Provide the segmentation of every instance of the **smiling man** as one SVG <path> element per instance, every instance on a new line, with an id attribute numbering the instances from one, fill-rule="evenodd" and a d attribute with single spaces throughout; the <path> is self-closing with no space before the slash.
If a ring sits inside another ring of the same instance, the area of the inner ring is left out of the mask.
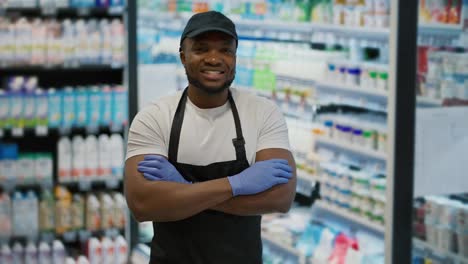
<path id="1" fill-rule="evenodd" d="M 288 211 L 294 198 L 296 182 L 294 158 L 289 150 L 288 133 L 285 121 L 280 110 L 273 102 L 248 92 L 231 88 L 235 73 L 238 38 L 235 27 L 231 20 L 219 12 L 212 11 L 194 15 L 188 22 L 181 37 L 180 46 L 180 59 L 185 68 L 189 85 L 184 91 L 158 100 L 137 114 L 131 125 L 128 137 L 127 158 L 125 166 L 125 193 L 130 210 L 138 221 L 153 221 L 154 235 L 151 247 L 151 263 L 193 263 L 197 264 L 224 263 L 262 263 L 262 249 L 260 227 L 262 214 Z"/>

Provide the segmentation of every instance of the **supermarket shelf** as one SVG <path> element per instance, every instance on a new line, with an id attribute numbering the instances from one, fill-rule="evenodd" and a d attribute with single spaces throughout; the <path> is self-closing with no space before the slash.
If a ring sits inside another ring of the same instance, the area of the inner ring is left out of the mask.
<path id="1" fill-rule="evenodd" d="M 294 263 L 303 264 L 305 264 L 306 263 L 306 259 L 304 255 L 298 250 L 290 246 L 285 245 L 274 238 L 265 232 L 262 232 L 262 239 L 264 243 L 268 243 L 269 245 L 273 246 L 275 250 L 280 252 L 294 257 L 298 261 Z"/>
<path id="2" fill-rule="evenodd" d="M 374 150 L 367 149 L 361 146 L 359 146 L 353 145 L 349 143 L 331 139 L 323 137 L 317 137 L 316 140 L 317 143 L 325 144 L 331 146 L 343 149 L 351 152 L 381 160 L 386 160 L 388 156 L 384 153 Z"/>
<path id="3" fill-rule="evenodd" d="M 17 140 L 19 139 L 36 137 L 37 138 L 44 138 L 52 136 L 56 137 L 62 135 L 80 135 L 99 134 L 103 134 L 122 133 L 125 127 L 121 126 L 117 127 L 104 126 L 100 126 L 93 129 L 82 127 L 73 127 L 68 129 L 62 128 L 37 127 L 35 128 L 8 128 L 4 129 L 0 128 L 0 139 L 13 139 Z"/>
<path id="4" fill-rule="evenodd" d="M 345 35 L 363 36 L 377 38 L 388 38 L 389 34 L 389 28 L 378 28 L 356 27 L 351 27 L 340 25 L 321 23 L 293 22 L 277 21 L 271 21 L 234 19 L 233 20 L 240 29 L 244 27 L 260 30 L 269 30 L 274 29 L 279 31 L 298 32 L 302 32 L 307 33 L 319 31 L 324 32 L 328 32 L 337 33 Z"/>
<path id="5" fill-rule="evenodd" d="M 365 227 L 371 230 L 383 235 L 385 231 L 385 227 L 382 225 L 355 214 L 345 209 L 334 206 L 326 203 L 320 200 L 315 202 L 314 206 L 322 210 L 326 211 L 335 215 L 339 217 L 360 225 Z"/>
<path id="6" fill-rule="evenodd" d="M 413 241 L 413 245 L 416 249 L 420 250 L 426 254 L 430 256 L 432 255 L 433 256 L 445 258 L 447 260 L 453 261 L 454 264 L 468 264 L 468 258 L 466 258 L 460 255 L 458 255 L 454 253 L 442 250 L 426 242 L 419 239 L 414 238 Z M 448 262 L 451 263 L 453 262 Z"/>
<path id="7" fill-rule="evenodd" d="M 82 8 L 78 7 L 59 8 L 52 6 L 48 7 L 14 7 L 0 8 L 0 14 L 8 16 L 16 16 L 37 17 L 41 16 L 52 17 L 95 17 L 118 17 L 123 15 L 125 11 L 125 7 L 121 6 L 109 7 L 86 7 Z"/>
<path id="8" fill-rule="evenodd" d="M 311 196 L 316 182 L 311 175 L 309 175 L 306 171 L 297 169 L 297 180 L 296 193 L 302 194 L 303 195 L 309 197 Z"/>
<path id="9" fill-rule="evenodd" d="M 255 20 L 232 17 L 231 18 L 240 32 L 239 36 L 244 36 L 243 31 L 247 30 L 248 31 L 253 30 L 257 32 L 259 31 L 269 31 L 273 30 L 277 31 L 299 33 L 326 32 L 336 33 L 342 35 L 358 36 L 370 38 L 385 39 L 389 38 L 389 28 L 383 28 L 351 27 L 341 25 L 337 25 L 324 23 L 276 21 L 264 20 Z M 139 17 L 141 18 L 151 20 L 158 23 L 160 22 L 166 27 L 172 28 L 183 27 L 188 19 L 188 17 L 178 15 L 159 14 L 151 10 L 139 10 Z M 181 23 L 173 23 L 178 20 Z M 166 22 L 171 21 L 171 24 Z"/>
<path id="10" fill-rule="evenodd" d="M 463 30 L 463 25 L 459 24 L 443 24 L 433 23 L 430 23 L 426 24 L 420 24 L 419 27 L 419 34 L 432 35 L 441 35 L 458 36 Z"/>
<path id="11" fill-rule="evenodd" d="M 358 86 L 354 86 L 343 84 L 328 83 L 321 81 L 323 82 L 318 82 L 316 83 L 316 87 L 320 89 L 331 89 L 341 91 L 351 92 L 375 97 L 384 98 L 386 99 L 388 96 L 388 92 L 380 90 L 374 89 L 365 89 Z"/>
<path id="12" fill-rule="evenodd" d="M 420 106 L 431 106 L 433 107 L 442 106 L 443 100 L 441 99 L 434 99 L 426 97 L 421 96 L 417 96 L 417 105 Z"/>
<path id="13" fill-rule="evenodd" d="M 75 71 L 84 71 L 82 72 L 90 71 L 94 72 L 107 71 L 120 71 L 124 69 L 124 64 L 84 64 L 80 65 L 76 64 L 74 65 L 69 65 L 47 66 L 21 65 L 7 66 L 0 66 L 0 73 L 19 72 L 40 72 Z"/>

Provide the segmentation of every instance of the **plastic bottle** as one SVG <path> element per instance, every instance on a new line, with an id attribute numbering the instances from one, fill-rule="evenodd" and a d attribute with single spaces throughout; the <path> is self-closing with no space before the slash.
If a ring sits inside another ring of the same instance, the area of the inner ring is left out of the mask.
<path id="1" fill-rule="evenodd" d="M 114 177 L 120 179 L 123 177 L 124 151 L 124 145 L 122 136 L 119 134 L 113 134 L 110 138 L 110 147 L 112 155 L 111 158 L 112 177 Z"/>
<path id="2" fill-rule="evenodd" d="M 73 158 L 72 149 L 72 144 L 69 138 L 67 137 L 61 137 L 58 143 L 58 177 L 59 177 L 58 181 L 62 183 L 67 182 L 71 180 L 72 172 L 72 156 Z"/>
<path id="3" fill-rule="evenodd" d="M 67 257 L 64 264 L 74 264 L 78 263 L 78 259 L 76 263 L 73 258 L 69 257 Z M 82 263 L 84 262 L 79 262 Z"/>
<path id="4" fill-rule="evenodd" d="M 4 244 L 1 246 L 0 255 L 0 263 L 9 264 L 13 264 L 13 256 L 12 251 L 9 245 L 8 244 Z"/>
<path id="5" fill-rule="evenodd" d="M 51 249 L 48 243 L 47 243 L 43 241 L 39 243 L 39 251 L 38 256 L 39 264 L 48 264 L 52 263 L 52 254 Z"/>
<path id="6" fill-rule="evenodd" d="M 99 157 L 98 152 L 98 143 L 97 139 L 95 135 L 90 135 L 86 137 L 85 142 L 85 160 L 84 179 L 87 180 L 91 180 L 96 178 L 97 176 L 97 171 L 99 162 L 98 157 Z"/>
<path id="7" fill-rule="evenodd" d="M 48 110 L 48 126 L 51 128 L 56 128 L 60 126 L 62 122 L 62 109 L 63 105 L 61 92 L 58 91 L 53 88 L 51 88 L 47 90 L 47 94 L 48 104 L 47 102 Z"/>
<path id="8" fill-rule="evenodd" d="M 27 228 L 27 232 L 26 233 L 27 237 L 31 239 L 36 240 L 39 234 L 39 203 L 38 198 L 35 192 L 31 190 L 27 192 L 26 197 L 26 211 L 28 213 L 21 216 L 26 219 L 25 222 L 25 227 Z"/>
<path id="9" fill-rule="evenodd" d="M 101 218 L 100 203 L 96 196 L 94 194 L 90 194 L 87 198 L 86 207 L 86 229 L 91 232 L 99 230 L 101 227 Z"/>
<path id="10" fill-rule="evenodd" d="M 18 242 L 15 242 L 13 246 L 13 251 L 12 249 L 13 254 L 12 255 L 13 263 L 16 264 L 20 264 L 24 263 L 24 248 L 22 244 Z"/>
<path id="11" fill-rule="evenodd" d="M 73 197 L 72 208 L 71 206 L 72 214 L 72 228 L 75 230 L 79 230 L 84 229 L 85 225 L 85 201 L 82 195 L 80 194 L 74 194 Z"/>
<path id="12" fill-rule="evenodd" d="M 101 134 L 98 139 L 98 149 L 99 153 L 98 158 L 99 162 L 98 169 L 98 177 L 109 177 L 112 175 L 111 164 L 111 159 L 112 155 L 109 136 L 105 134 Z"/>
<path id="13" fill-rule="evenodd" d="M 114 227 L 120 229 L 124 229 L 126 225 L 126 218 L 127 206 L 125 198 L 121 193 L 115 193 L 113 197 L 114 201 L 114 214 L 113 221 Z"/>
<path id="14" fill-rule="evenodd" d="M 114 226 L 113 221 L 114 221 L 113 214 L 115 206 L 114 205 L 114 201 L 109 194 L 105 193 L 102 193 L 100 197 L 100 202 L 101 222 L 101 228 L 102 230 L 106 230 L 111 228 Z"/>
<path id="15" fill-rule="evenodd" d="M 58 240 L 54 240 L 52 246 L 52 259 L 54 264 L 60 264 L 65 263 L 66 257 L 66 253 L 65 248 L 62 242 Z"/>
<path id="16" fill-rule="evenodd" d="M 12 199 L 12 215 L 13 231 L 13 235 L 18 236 L 25 236 L 27 232 L 27 225 L 25 220 L 27 220 L 28 212 L 27 203 L 26 199 L 22 193 L 17 191 L 13 194 Z"/>
<path id="17" fill-rule="evenodd" d="M 102 264 L 114 264 L 115 262 L 115 248 L 114 243 L 111 239 L 107 237 L 103 237 L 101 241 L 102 249 Z"/>
<path id="18" fill-rule="evenodd" d="M 0 196 L 0 240 L 7 240 L 10 238 L 12 230 L 11 215 L 12 210 L 11 209 L 11 201 L 10 196 L 6 193 L 1 193 Z"/>
<path id="19" fill-rule="evenodd" d="M 72 177 L 74 181 L 79 181 L 77 180 L 83 179 L 84 173 L 85 163 L 87 152 L 86 154 L 85 142 L 82 136 L 78 135 L 77 135 L 73 137 L 72 142 Z"/>
<path id="20" fill-rule="evenodd" d="M 27 244 L 25 252 L 25 264 L 37 264 L 38 262 L 38 251 L 36 245 L 31 241 L 30 240 Z"/>
<path id="21" fill-rule="evenodd" d="M 114 243 L 116 248 L 115 253 L 116 253 L 115 262 L 115 263 L 120 264 L 124 264 L 128 262 L 128 246 L 127 242 L 123 236 L 119 235 L 120 236 L 117 236 Z"/>
<path id="22" fill-rule="evenodd" d="M 71 198 L 72 200 L 71 194 L 66 188 L 58 185 L 55 189 L 56 205 L 56 209 L 55 214 L 56 218 L 55 231 L 58 234 L 63 234 L 71 229 L 72 222 L 71 217 Z"/>
<path id="23" fill-rule="evenodd" d="M 102 247 L 101 243 L 97 238 L 93 237 L 89 239 L 88 244 L 88 257 L 89 261 L 91 264 L 95 264 L 102 263 Z"/>
<path id="24" fill-rule="evenodd" d="M 77 259 L 76 264 L 90 264 L 90 263 L 86 257 L 82 255 L 80 255 Z"/>
<path id="25" fill-rule="evenodd" d="M 3 175 L 0 175 L 5 179 L 0 179 L 4 181 L 5 186 L 7 186 L 11 185 L 16 181 L 17 177 L 17 169 L 18 149 L 18 145 L 14 144 L 2 144 L 1 153 L 2 151 L 2 159 L 0 159 L 0 171 L 1 171 Z"/>

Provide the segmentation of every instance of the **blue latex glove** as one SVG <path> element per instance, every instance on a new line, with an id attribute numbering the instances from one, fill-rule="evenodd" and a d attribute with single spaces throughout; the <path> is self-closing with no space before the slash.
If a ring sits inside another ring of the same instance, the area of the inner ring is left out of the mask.
<path id="1" fill-rule="evenodd" d="M 254 163 L 253 165 L 236 175 L 227 177 L 232 187 L 233 196 L 246 195 L 251 195 L 259 193 L 271 188 L 272 187 L 279 184 L 286 184 L 292 176 L 292 169 L 289 165 L 287 160 L 281 159 L 272 159 Z"/>
<path id="2" fill-rule="evenodd" d="M 141 172 L 146 179 L 152 181 L 167 181 L 180 183 L 184 183 L 188 184 L 189 182 L 183 178 L 183 177 L 171 163 L 165 158 L 161 156 L 157 155 L 145 155 L 144 160 L 138 163 L 138 171 Z"/>

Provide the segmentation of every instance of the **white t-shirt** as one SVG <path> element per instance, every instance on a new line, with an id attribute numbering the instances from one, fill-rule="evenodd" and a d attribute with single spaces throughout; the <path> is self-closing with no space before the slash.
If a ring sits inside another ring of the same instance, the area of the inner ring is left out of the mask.
<path id="1" fill-rule="evenodd" d="M 229 101 L 222 106 L 216 108 L 206 109 L 197 108 L 188 97 L 180 138 L 177 162 L 202 166 L 217 162 L 236 160 L 235 149 L 231 140 L 236 137 L 235 124 Z M 232 95 L 237 107 L 244 137 L 247 159 L 250 164 L 255 163 L 256 152 L 264 149 L 273 148 L 290 149 L 287 128 L 282 112 L 274 102 L 265 98 L 259 97 L 248 91 L 231 88 Z M 174 95 L 163 97 L 140 111 L 133 120 L 129 132 L 126 158 L 146 154 L 158 154 L 167 157 L 172 123 L 182 92 L 178 92 Z"/>

